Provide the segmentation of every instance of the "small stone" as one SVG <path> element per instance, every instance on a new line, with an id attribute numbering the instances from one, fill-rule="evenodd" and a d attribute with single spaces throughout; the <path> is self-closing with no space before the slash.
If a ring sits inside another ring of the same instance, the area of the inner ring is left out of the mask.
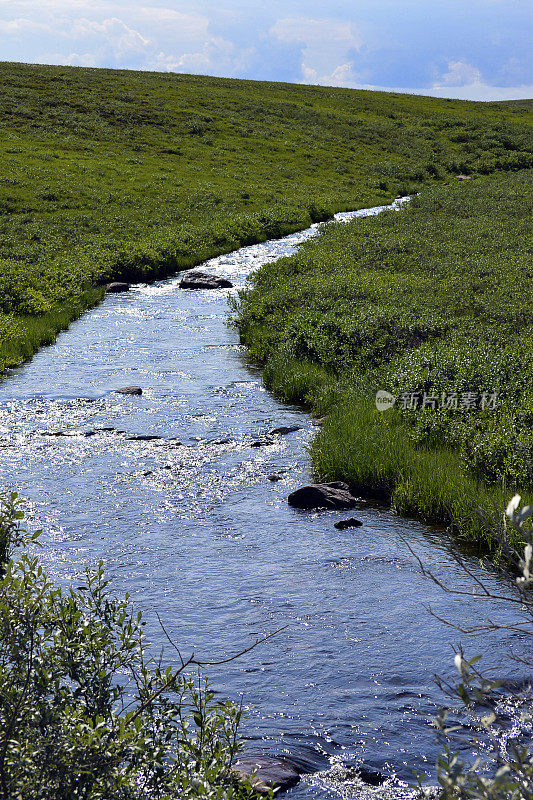
<path id="1" fill-rule="evenodd" d="M 363 523 L 355 518 L 349 518 L 347 519 L 338 521 L 334 525 L 335 528 L 339 530 L 344 530 L 352 528 L 359 527 L 363 525 Z"/>
<path id="2" fill-rule="evenodd" d="M 218 276 L 196 271 L 187 274 L 181 281 L 179 285 L 181 289 L 207 289 L 232 288 L 233 284 L 228 280 Z"/>
<path id="3" fill-rule="evenodd" d="M 250 446 L 253 448 L 257 448 L 274 444 L 274 442 L 271 438 L 265 437 L 264 437 L 252 442 Z"/>
<path id="4" fill-rule="evenodd" d="M 281 426 L 274 429 L 269 432 L 272 435 L 278 434 L 281 435 L 285 435 L 290 433 L 295 432 L 301 429 L 300 426 L 295 425 L 291 426 Z"/>
<path id="5" fill-rule="evenodd" d="M 466 180 L 471 180 L 472 178 L 472 176 L 462 174 L 457 176 L 457 180 L 465 181 Z"/>
<path id="6" fill-rule="evenodd" d="M 288 498 L 289 505 L 296 508 L 308 510 L 321 508 L 332 509 L 344 509 L 353 508 L 356 504 L 356 500 L 351 493 L 348 484 L 341 482 L 331 482 L 320 484 L 312 484 L 301 487 L 290 494 Z"/>
<path id="7" fill-rule="evenodd" d="M 142 388 L 138 386 L 127 386 L 125 387 L 119 388 L 115 390 L 115 394 L 116 393 L 127 395 L 142 395 Z"/>
<path id="8" fill-rule="evenodd" d="M 281 480 L 282 480 L 282 475 L 281 475 L 277 473 L 273 473 L 269 475 L 268 474 L 267 479 L 272 482 L 277 482 Z"/>
<path id="9" fill-rule="evenodd" d="M 318 418 L 312 420 L 312 424 L 315 426 L 321 426 L 324 424 L 325 420 L 325 418 Z"/>
<path id="10" fill-rule="evenodd" d="M 106 293 L 117 293 L 129 291 L 130 287 L 130 284 L 125 282 L 111 282 L 106 287 Z"/>
<path id="11" fill-rule="evenodd" d="M 249 779 L 252 786 L 256 793 L 268 795 L 272 789 L 276 792 L 283 791 L 292 787 L 299 781 L 300 773 L 294 766 L 283 760 L 266 757 L 248 758 L 240 758 L 231 769 L 236 778 L 242 781 Z"/>

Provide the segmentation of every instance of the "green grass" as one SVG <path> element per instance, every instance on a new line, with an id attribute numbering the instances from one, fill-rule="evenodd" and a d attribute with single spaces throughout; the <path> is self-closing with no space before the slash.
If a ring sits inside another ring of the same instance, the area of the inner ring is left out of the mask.
<path id="1" fill-rule="evenodd" d="M 195 264 L 215 254 L 301 228 L 338 210 L 367 206 L 444 181 L 461 172 L 477 174 L 517 170 L 532 163 L 528 147 L 531 125 L 529 102 L 483 104 L 395 94 L 180 75 L 0 63 L 0 368 L 29 357 L 40 344 L 52 341 L 57 332 L 103 295 L 102 284 L 111 279 L 151 280 Z"/>
<path id="2" fill-rule="evenodd" d="M 345 479 L 359 490 L 387 497 L 398 511 L 430 521 L 455 523 L 457 528 L 474 541 L 484 534 L 475 505 L 491 508 L 502 503 L 502 485 L 530 496 L 533 480 L 533 274 L 531 239 L 533 171 L 525 171 L 482 177 L 467 183 L 427 188 L 404 209 L 344 225 L 328 225 L 296 255 L 262 267 L 253 277 L 251 288 L 240 295 L 237 324 L 253 358 L 265 364 L 265 381 L 282 399 L 304 403 L 319 415 L 327 414 L 325 426 L 314 440 L 310 451 L 317 476 L 324 479 Z M 404 393 L 439 397 L 457 395 L 459 409 L 431 408 L 376 410 L 374 400 L 377 389 L 386 389 L 400 399 Z M 496 392 L 496 408 L 461 410 L 463 397 L 470 393 Z"/>

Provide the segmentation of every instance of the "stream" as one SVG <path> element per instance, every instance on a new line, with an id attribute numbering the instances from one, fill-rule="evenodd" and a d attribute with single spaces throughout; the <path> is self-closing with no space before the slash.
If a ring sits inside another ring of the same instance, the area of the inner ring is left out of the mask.
<path id="1" fill-rule="evenodd" d="M 56 582 L 68 586 L 87 566 L 103 560 L 117 595 L 127 592 L 146 616 L 148 637 L 158 651 L 167 642 L 155 616 L 157 611 L 181 651 L 212 659 L 233 654 L 263 635 L 285 626 L 285 630 L 241 658 L 209 673 L 220 695 L 244 701 L 249 710 L 242 731 L 248 752 L 288 756 L 308 773 L 326 770 L 332 764 L 361 762 L 367 769 L 397 775 L 400 798 L 402 781 L 412 780 L 412 769 L 432 775 L 440 748 L 427 721 L 442 700 L 432 675 L 453 673 L 453 649 L 461 636 L 427 612 L 464 624 L 479 618 L 483 610 L 477 601 L 446 594 L 423 575 L 407 544 L 449 586 L 469 585 L 450 555 L 443 532 L 397 516 L 383 507 L 364 503 L 355 512 L 363 527 L 340 531 L 333 524 L 352 513 L 333 511 L 310 513 L 288 507 L 288 492 L 311 480 L 307 447 L 316 427 L 301 408 L 279 404 L 263 386 L 259 370 L 248 364 L 236 332 L 227 325 L 228 299 L 260 265 L 292 253 L 320 227 L 314 224 L 310 229 L 214 258 L 200 269 L 231 279 L 236 288 L 207 291 L 179 290 L 180 276 L 107 296 L 28 363 L 11 371 L 0 384 L 0 485 L 28 499 L 31 526 L 44 527 L 42 561 Z M 486 635 L 483 642 L 465 641 L 468 653 L 486 652 L 483 662 L 505 678 L 513 677 L 505 655 L 517 636 L 503 632 Z M 292 800 L 321 800 L 340 796 L 327 782 L 308 776 L 285 795 Z M 505 584 L 473 560 L 469 566 L 492 587 L 506 592 Z M 282 425 L 300 429 L 254 447 L 271 429 Z M 380 213 L 380 207 L 335 215 L 339 221 Z M 130 383 L 142 386 L 143 396 L 122 396 L 113 391 Z M 507 611 L 493 603 L 491 613 L 505 620 Z M 164 657 L 173 663 L 176 654 L 167 646 Z M 282 475 L 278 482 L 267 479 L 273 472 Z"/>

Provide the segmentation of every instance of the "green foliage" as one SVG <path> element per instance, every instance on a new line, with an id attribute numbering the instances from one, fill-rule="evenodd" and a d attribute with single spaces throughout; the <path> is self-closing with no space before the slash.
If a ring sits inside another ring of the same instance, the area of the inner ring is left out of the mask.
<path id="1" fill-rule="evenodd" d="M 495 601 L 509 612 L 507 623 L 490 620 L 462 631 L 476 634 L 492 631 L 507 632 L 516 641 L 509 653 L 509 662 L 518 664 L 520 673 L 527 677 L 510 685 L 483 672 L 480 655 L 467 659 L 461 647 L 455 654 L 455 663 L 459 676 L 453 680 L 437 679 L 437 683 L 447 698 L 447 705 L 440 709 L 434 724 L 445 741 L 444 752 L 436 764 L 442 800 L 531 800 L 533 796 L 533 754 L 531 734 L 533 729 L 533 692 L 529 675 L 533 662 L 530 645 L 533 634 L 533 529 L 531 525 L 533 505 L 521 506 L 522 497 L 515 495 L 507 505 L 505 513 L 486 523 L 490 529 L 490 535 L 498 544 L 501 558 L 498 565 L 508 585 L 509 571 L 516 577 L 506 592 L 500 592 L 486 585 L 481 578 L 476 577 L 476 593 L 480 600 Z M 459 554 L 455 553 L 456 562 L 467 578 L 472 578 L 472 573 Z M 466 590 L 447 587 L 449 592 L 458 596 L 464 595 Z M 438 579 L 423 568 L 426 575 L 439 583 Z M 519 548 L 513 541 L 522 543 Z"/>
<path id="2" fill-rule="evenodd" d="M 524 487 L 533 486 L 533 362 L 531 308 L 533 301 L 533 274 L 531 263 L 532 172 L 521 171 L 426 190 L 403 209 L 345 224 L 325 226 L 320 236 L 308 242 L 296 255 L 265 266 L 252 277 L 251 288 L 241 293 L 237 322 L 241 336 L 254 358 L 266 363 L 265 380 L 284 399 L 307 403 L 319 414 L 332 413 L 311 449 L 318 476 L 352 481 L 356 486 L 388 494 L 396 508 L 435 521 L 454 520 L 471 533 L 479 531 L 474 498 L 494 501 L 502 481 Z M 496 408 L 399 410 L 378 413 L 373 405 L 377 389 L 387 389 L 399 398 L 404 393 L 432 396 L 496 393 Z M 469 511 L 462 499 L 467 488 Z"/>
<path id="3" fill-rule="evenodd" d="M 4 571 L 0 581 L 0 799 L 7 800 L 140 800 L 147 797 L 171 800 L 202 797 L 217 800 L 240 800 L 254 796 L 250 786 L 236 783 L 230 772 L 232 760 L 240 747 L 236 736 L 242 710 L 229 702 L 216 701 L 206 682 L 185 675 L 186 662 L 174 670 L 149 657 L 140 614 L 134 614 L 127 598 L 118 601 L 111 596 L 102 568 L 87 572 L 84 584 L 66 591 L 54 587 L 43 571 L 36 556 L 24 550 L 17 561 L 9 557 L 12 546 L 36 541 L 21 529 L 22 513 L 15 494 L 1 500 L 0 525 Z"/>
<path id="4" fill-rule="evenodd" d="M 29 357 L 40 343 L 51 341 L 59 330 L 102 296 L 98 286 L 112 279 L 151 280 L 193 265 L 216 254 L 307 226 L 312 221 L 327 219 L 334 211 L 386 202 L 397 194 L 413 192 L 455 173 L 517 169 L 530 163 L 528 104 L 486 104 L 333 88 L 232 80 L 196 76 L 9 64 L 0 64 L 0 367 Z"/>

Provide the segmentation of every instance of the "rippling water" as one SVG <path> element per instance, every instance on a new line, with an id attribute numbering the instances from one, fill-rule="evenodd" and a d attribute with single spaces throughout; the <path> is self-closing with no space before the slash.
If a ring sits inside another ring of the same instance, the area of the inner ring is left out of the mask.
<path id="1" fill-rule="evenodd" d="M 241 659 L 212 674 L 218 692 L 235 699 L 242 695 L 250 710 L 244 731 L 251 752 L 287 754 L 308 771 L 326 769 L 332 762 L 360 760 L 368 767 L 410 779 L 412 768 L 431 773 L 438 750 L 426 719 L 440 699 L 431 679 L 434 671 L 447 672 L 454 658 L 450 644 L 459 638 L 426 611 L 428 604 L 443 617 L 469 623 L 481 613 L 478 604 L 444 595 L 432 582 L 422 577 L 405 541 L 450 585 L 465 584 L 440 533 L 371 505 L 356 512 L 364 527 L 342 532 L 332 527 L 343 512 L 302 513 L 287 506 L 287 493 L 310 478 L 306 447 L 314 431 L 309 417 L 298 408 L 281 405 L 263 388 L 259 372 L 246 364 L 236 333 L 226 326 L 229 290 L 182 292 L 176 278 L 107 297 L 25 366 L 12 371 L 0 386 L 0 483 L 29 499 L 33 524 L 46 528 L 42 557 L 57 582 L 69 583 L 88 565 L 103 559 L 117 593 L 128 591 L 147 617 L 150 638 L 158 648 L 166 642 L 153 613 L 157 610 L 182 651 L 210 657 L 227 655 L 246 646 L 257 637 L 286 625 L 285 631 Z M 216 258 L 201 267 L 243 285 L 248 274 L 266 262 L 291 253 L 318 230 L 313 228 Z M 337 797 L 333 789 L 310 780 L 288 793 L 295 800 Z M 490 639 L 490 664 L 503 669 L 510 635 L 499 634 Z M 299 430 L 258 448 L 251 445 L 278 425 L 299 425 Z M 112 391 L 129 383 L 143 386 L 141 397 L 119 396 Z M 380 212 L 379 208 L 336 216 L 341 220 Z M 274 484 L 266 477 L 280 471 L 283 479 Z M 133 438 L 140 435 L 161 437 L 146 441 Z M 485 573 L 485 579 L 493 586 L 498 580 Z"/>

